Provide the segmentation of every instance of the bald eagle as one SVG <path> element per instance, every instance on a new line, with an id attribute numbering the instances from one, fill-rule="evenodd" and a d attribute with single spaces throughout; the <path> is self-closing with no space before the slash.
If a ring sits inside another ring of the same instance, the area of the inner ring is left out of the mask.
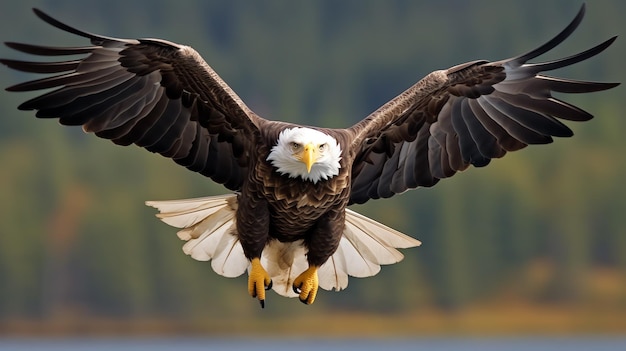
<path id="1" fill-rule="evenodd" d="M 314 302 L 318 288 L 340 290 L 348 285 L 348 276 L 365 277 L 377 274 L 381 265 L 399 262 L 404 256 L 396 249 L 418 246 L 421 242 L 346 208 L 350 205 L 388 197 L 419 187 L 428 187 L 471 166 L 484 167 L 492 160 L 531 144 L 549 144 L 553 137 L 571 137 L 572 131 L 559 120 L 587 121 L 592 115 L 552 96 L 552 92 L 585 93 L 613 88 L 619 84 L 580 81 L 553 77 L 541 73 L 578 63 L 599 53 L 611 45 L 615 37 L 581 53 L 561 59 L 537 63 L 527 63 L 558 45 L 574 31 L 584 16 L 584 5 L 571 23 L 550 41 L 530 52 L 500 61 L 474 61 L 431 73 L 352 127 L 344 129 L 320 128 L 264 119 L 252 112 L 193 48 L 159 39 L 122 39 L 92 34 L 67 25 L 34 8 L 35 14 L 50 25 L 90 40 L 90 46 L 56 47 L 7 42 L 7 46 L 24 53 L 46 56 L 85 55 L 77 59 L 43 62 L 2 59 L 2 63 L 13 69 L 35 73 L 59 73 L 8 87 L 7 91 L 53 90 L 20 104 L 19 110 L 35 110 L 39 118 L 58 118 L 62 125 L 81 125 L 83 130 L 122 145 L 136 144 L 203 175 L 234 192 L 228 195 L 172 201 L 151 201 L 146 203 L 160 210 L 159 219 L 179 229 L 178 236 L 185 241 L 183 251 L 197 260 L 210 261 L 217 274 L 233 278 L 248 272 L 248 292 L 264 306 L 267 289 L 273 288 L 280 295 L 296 297 L 308 305 Z"/>

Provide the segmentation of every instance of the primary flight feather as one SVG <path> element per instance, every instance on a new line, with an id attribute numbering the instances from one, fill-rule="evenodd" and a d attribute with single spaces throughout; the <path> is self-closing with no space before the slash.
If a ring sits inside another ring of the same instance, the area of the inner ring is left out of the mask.
<path id="1" fill-rule="evenodd" d="M 120 145 L 136 144 L 206 176 L 232 190 L 232 194 L 203 198 L 146 203 L 159 209 L 162 221 L 181 229 L 177 235 L 186 242 L 183 251 L 197 260 L 210 261 L 216 273 L 232 278 L 248 271 L 248 291 L 264 305 L 266 288 L 285 296 L 296 296 L 307 305 L 314 302 L 318 288 L 341 290 L 348 285 L 348 276 L 365 277 L 378 273 L 380 265 L 396 263 L 404 257 L 397 249 L 418 246 L 421 242 L 347 209 L 348 205 L 386 197 L 422 186 L 427 187 L 472 165 L 479 167 L 527 145 L 550 143 L 553 137 L 571 137 L 572 131 L 559 120 L 586 121 L 593 117 L 589 113 L 552 96 L 552 92 L 584 93 L 610 89 L 618 84 L 580 81 L 548 76 L 544 72 L 568 66 L 598 54 L 611 45 L 615 37 L 581 53 L 548 62 L 528 63 L 563 42 L 576 28 L 584 16 L 584 5 L 571 23 L 553 39 L 531 52 L 501 61 L 474 61 L 432 73 L 355 125 L 345 129 L 317 128 L 267 120 L 253 113 L 193 48 L 159 39 L 118 39 L 77 30 L 35 9 L 36 16 L 56 27 L 90 40 L 91 46 L 57 47 L 12 43 L 5 44 L 15 50 L 41 56 L 87 55 L 82 58 L 56 62 L 34 62 L 0 59 L 8 67 L 26 72 L 58 74 L 8 87 L 9 91 L 53 90 L 20 104 L 19 110 L 35 110 L 39 118 L 58 118 L 63 125 L 81 125 L 84 130 Z"/>

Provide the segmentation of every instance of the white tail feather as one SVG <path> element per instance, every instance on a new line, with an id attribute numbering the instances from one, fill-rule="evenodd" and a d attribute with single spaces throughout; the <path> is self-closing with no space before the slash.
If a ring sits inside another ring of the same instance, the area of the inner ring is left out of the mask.
<path id="1" fill-rule="evenodd" d="M 206 212 L 202 210 L 209 210 L 213 209 L 213 212 L 222 207 L 227 200 L 232 196 L 230 195 L 226 196 L 215 196 L 193 199 L 165 201 L 147 201 L 146 205 L 157 208 L 161 213 L 156 216 L 172 226 L 181 228 L 190 226 L 205 218 L 208 214 L 204 217 L 199 216 Z M 183 220 L 188 221 L 188 223 L 176 222 L 176 220 Z M 169 221 L 172 217 L 175 221 L 171 223 Z"/>
<path id="2" fill-rule="evenodd" d="M 178 233 L 179 238 L 186 241 L 182 248 L 186 254 L 199 261 L 207 261 L 212 260 L 211 265 L 214 271 L 222 276 L 231 277 L 239 276 L 249 269 L 250 263 L 245 256 L 236 232 L 235 213 L 237 206 L 235 194 L 224 195 L 192 199 L 165 201 L 148 201 L 147 205 L 157 208 L 161 212 L 156 216 L 168 224 L 181 229 Z M 380 270 L 380 265 L 398 263 L 404 256 L 395 248 L 407 248 L 422 245 L 419 241 L 373 220 L 348 209 L 346 213 L 346 225 L 338 249 L 318 271 L 319 286 L 326 290 L 342 290 L 348 286 L 348 276 L 367 277 L 377 274 Z M 306 251 L 302 240 L 287 243 L 271 240 L 264 249 L 261 262 L 273 280 L 273 289 L 280 295 L 291 297 L 298 296 L 293 291 L 292 286 L 294 279 L 307 268 Z"/>
<path id="3" fill-rule="evenodd" d="M 272 279 L 273 286 L 273 290 L 282 296 L 291 297 L 299 296 L 293 290 L 292 286 L 295 279 L 298 275 L 308 268 L 308 264 L 306 260 L 306 251 L 301 240 L 293 242 L 283 243 L 273 239 L 264 249 L 261 259 L 261 262 Z"/>

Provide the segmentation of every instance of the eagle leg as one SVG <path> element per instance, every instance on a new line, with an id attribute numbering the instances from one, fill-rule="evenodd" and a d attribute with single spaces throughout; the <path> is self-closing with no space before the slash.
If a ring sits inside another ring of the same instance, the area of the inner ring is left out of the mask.
<path id="1" fill-rule="evenodd" d="M 294 281 L 293 285 L 293 289 L 295 293 L 299 294 L 300 301 L 306 304 L 311 304 L 314 302 L 317 292 L 319 284 L 317 271 L 318 267 L 310 264 L 309 268 L 299 275 Z"/>
<path id="2" fill-rule="evenodd" d="M 267 272 L 262 266 L 259 258 L 255 258 L 251 260 L 251 268 L 249 273 L 248 286 L 248 290 L 250 295 L 254 298 L 258 298 L 259 301 L 262 308 L 264 308 L 265 295 L 265 291 L 272 288 L 272 282 L 271 278 Z"/>

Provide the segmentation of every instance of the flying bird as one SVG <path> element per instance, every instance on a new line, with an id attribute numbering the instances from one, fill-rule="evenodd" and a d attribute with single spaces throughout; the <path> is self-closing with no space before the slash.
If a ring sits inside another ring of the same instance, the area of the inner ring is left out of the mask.
<path id="1" fill-rule="evenodd" d="M 90 40 L 88 46 L 58 47 L 7 42 L 7 46 L 23 53 L 44 56 L 83 56 L 55 62 L 33 62 L 3 58 L 0 62 L 13 69 L 34 73 L 57 74 L 11 86 L 8 91 L 52 90 L 19 105 L 19 110 L 35 110 L 38 118 L 58 118 L 62 125 L 81 125 L 84 131 L 121 145 L 133 144 L 162 155 L 225 186 L 232 194 L 184 200 L 146 202 L 160 211 L 158 218 L 179 229 L 178 236 L 186 242 L 182 249 L 195 260 L 210 261 L 215 272 L 228 278 L 248 273 L 248 293 L 263 306 L 270 287 L 282 296 L 297 297 L 306 304 L 313 304 L 319 287 L 328 290 L 341 290 L 348 285 L 348 276 L 365 277 L 377 274 L 381 265 L 399 262 L 404 256 L 396 249 L 418 246 L 421 242 L 351 210 L 347 206 L 390 196 L 420 187 L 429 187 L 471 166 L 482 167 L 505 154 L 533 144 L 548 144 L 556 137 L 569 137 L 574 133 L 559 120 L 588 121 L 593 115 L 555 97 L 551 93 L 588 93 L 612 88 L 619 84 L 557 78 L 542 73 L 577 63 L 602 52 L 614 42 L 614 37 L 590 49 L 565 58 L 536 63 L 529 62 L 563 42 L 581 23 L 585 10 L 584 4 L 572 22 L 552 39 L 528 53 L 496 62 L 482 60 L 464 63 L 448 69 L 434 71 L 359 122 L 346 129 L 320 128 L 264 119 L 251 110 L 192 47 L 158 39 L 121 39 L 94 34 L 71 27 L 34 8 L 35 14 L 49 25 Z"/>

